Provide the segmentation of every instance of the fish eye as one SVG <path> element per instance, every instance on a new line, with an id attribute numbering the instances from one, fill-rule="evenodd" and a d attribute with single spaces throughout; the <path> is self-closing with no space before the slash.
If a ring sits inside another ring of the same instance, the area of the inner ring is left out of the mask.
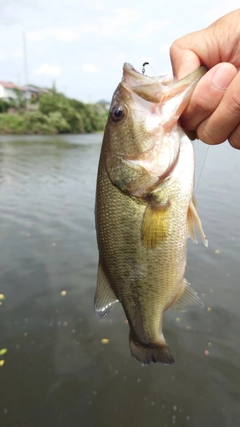
<path id="1" fill-rule="evenodd" d="M 117 106 L 113 107 L 111 111 L 110 112 L 111 119 L 115 122 L 120 122 L 125 116 L 125 108 L 120 105 L 121 106 Z"/>

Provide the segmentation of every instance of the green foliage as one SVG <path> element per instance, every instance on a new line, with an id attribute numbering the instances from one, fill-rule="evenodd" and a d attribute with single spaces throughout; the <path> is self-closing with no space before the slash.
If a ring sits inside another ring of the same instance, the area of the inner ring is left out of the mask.
<path id="1" fill-rule="evenodd" d="M 79 133 L 101 131 L 103 130 L 106 122 L 107 116 L 107 112 L 105 108 L 100 108 L 95 104 L 85 104 L 81 102 L 74 99 L 66 98 L 63 94 L 57 93 L 43 93 L 40 98 L 39 107 L 40 111 L 44 114 L 49 114 L 56 111 L 60 112 L 70 126 L 71 133 Z"/>
<path id="2" fill-rule="evenodd" d="M 24 107 L 26 102 L 24 96 L 23 92 L 17 88 L 13 88 L 14 93 L 15 91 L 16 96 L 16 100 L 13 100 L 13 103 L 14 101 L 16 107 L 19 108 L 20 108 Z"/>
<path id="3" fill-rule="evenodd" d="M 48 116 L 41 113 L 42 112 L 30 112 L 22 113 L 17 115 L 7 114 L 0 114 L 0 133 L 3 134 L 54 134 L 66 132 L 69 132 L 70 128 L 65 119 L 58 112 L 52 113 Z"/>
<path id="4" fill-rule="evenodd" d="M 51 90 L 51 93 L 43 93 L 40 97 L 38 111 L 23 111 L 18 108 L 16 114 L 6 114 L 5 104 L 0 99 L 0 128 L 0 134 L 45 134 L 68 133 L 87 133 L 99 131 L 103 131 L 107 118 L 108 113 L 105 107 L 97 104 L 85 104 L 74 99 L 70 99 L 61 94 Z M 22 105 L 19 92 L 18 107 Z"/>
<path id="5" fill-rule="evenodd" d="M 57 112 L 51 112 L 48 116 L 48 124 L 52 127 L 56 129 L 57 129 L 58 133 L 67 133 L 71 131 L 70 125 L 69 124 L 59 111 L 55 111 Z"/>
<path id="6" fill-rule="evenodd" d="M 9 102 L 3 99 L 0 99 L 0 113 L 2 113 L 7 112 L 7 111 L 10 106 Z"/>

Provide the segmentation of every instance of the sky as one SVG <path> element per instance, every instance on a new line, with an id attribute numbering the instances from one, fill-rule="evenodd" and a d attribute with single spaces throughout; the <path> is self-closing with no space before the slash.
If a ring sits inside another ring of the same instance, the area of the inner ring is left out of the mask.
<path id="1" fill-rule="evenodd" d="M 51 88 L 54 81 L 58 91 L 63 92 L 66 96 L 86 102 L 96 102 L 102 99 L 110 101 L 114 90 L 121 79 L 123 62 L 130 62 L 137 70 L 141 71 L 143 62 L 148 61 L 152 67 L 146 66 L 146 74 L 150 75 L 171 74 L 171 65 L 169 57 L 169 49 L 174 40 L 188 33 L 204 28 L 223 15 L 239 7 L 239 0 L 166 0 L 124 0 L 118 1 L 98 0 L 0 0 L 0 80 L 13 82 L 22 85 L 28 83 Z M 27 52 L 25 63 L 24 44 Z"/>

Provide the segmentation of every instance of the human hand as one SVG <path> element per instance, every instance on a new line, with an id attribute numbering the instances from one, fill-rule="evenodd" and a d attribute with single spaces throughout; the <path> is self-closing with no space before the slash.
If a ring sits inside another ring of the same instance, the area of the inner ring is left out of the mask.
<path id="1" fill-rule="evenodd" d="M 240 149 L 240 73 L 238 72 L 240 69 L 240 8 L 224 16 L 205 29 L 187 35 L 175 41 L 171 47 L 170 53 L 174 75 L 178 80 L 197 69 L 201 65 L 205 65 L 209 71 L 204 75 L 197 85 L 192 96 L 189 104 L 181 117 L 181 125 L 187 130 L 196 130 L 198 137 L 203 141 L 209 144 L 218 144 L 223 142 L 227 139 L 234 148 Z"/>

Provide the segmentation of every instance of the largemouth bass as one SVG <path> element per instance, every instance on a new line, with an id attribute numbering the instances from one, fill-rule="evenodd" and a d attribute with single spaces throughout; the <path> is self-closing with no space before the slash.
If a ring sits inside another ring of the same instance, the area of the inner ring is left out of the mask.
<path id="1" fill-rule="evenodd" d="M 125 63 L 123 67 L 123 78 L 113 95 L 108 119 L 104 134 L 98 170 L 96 201 L 96 225 L 99 254 L 99 262 L 95 306 L 96 315 L 100 320 L 110 311 L 116 302 L 121 302 L 130 326 L 130 347 L 132 356 L 144 365 L 154 362 L 169 364 L 175 361 L 162 333 L 163 314 L 169 307 L 185 311 L 189 308 L 203 306 L 202 302 L 184 277 L 186 266 L 187 238 L 191 237 L 196 240 L 195 225 L 207 247 L 207 241 L 196 208 L 196 204 L 193 196 L 194 178 L 194 156 L 191 142 L 182 129 L 178 121 L 179 117 L 187 105 L 195 86 L 205 72 L 204 66 L 178 82 L 162 77 L 150 77 L 139 73 L 129 64 Z"/>

